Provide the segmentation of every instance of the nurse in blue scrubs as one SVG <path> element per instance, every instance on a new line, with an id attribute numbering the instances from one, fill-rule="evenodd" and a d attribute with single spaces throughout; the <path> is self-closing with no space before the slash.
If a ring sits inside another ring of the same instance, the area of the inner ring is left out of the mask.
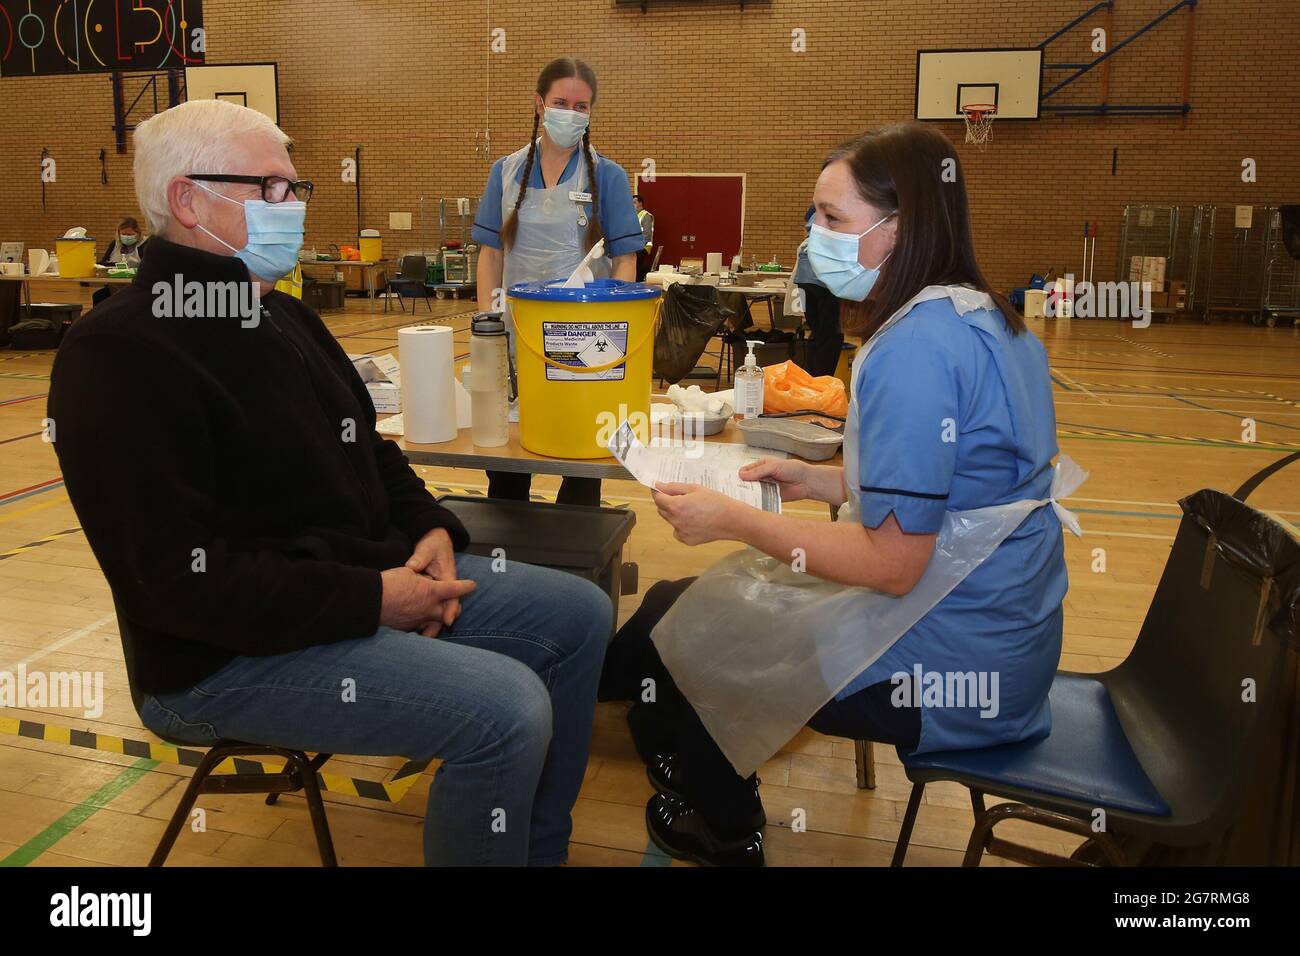
<path id="1" fill-rule="evenodd" d="M 605 255 L 591 264 L 594 278 L 636 279 L 636 254 L 645 244 L 625 169 L 593 150 L 589 127 L 598 89 L 595 73 L 582 59 L 562 58 L 551 61 L 542 70 L 535 89 L 533 130 L 529 143 L 493 164 L 477 213 L 472 235 L 480 247 L 477 271 L 478 304 L 481 311 L 494 311 L 502 305 L 494 292 L 521 283 L 568 277 L 599 239 L 605 239 Z M 532 475 L 489 472 L 489 497 L 527 500 Z M 565 478 L 558 499 L 561 503 L 599 505 L 599 480 Z M 513 325 L 506 300 L 506 320 L 513 354 Z"/>
<path id="2" fill-rule="evenodd" d="M 873 132 L 833 152 L 818 179 L 808 253 L 818 277 L 841 301 L 845 332 L 866 341 L 856 363 L 843 469 L 793 460 L 764 460 L 741 470 L 742 478 L 777 480 L 787 501 L 806 499 L 850 506 L 835 523 L 765 513 L 696 485 L 661 486 L 654 496 L 660 513 L 686 545 L 734 539 L 787 563 L 798 548 L 806 555 L 806 572 L 828 580 L 907 597 L 932 561 L 946 560 L 934 547 L 946 513 L 1049 498 L 1057 443 L 1046 352 L 1016 311 L 988 285 L 975 260 L 960 164 L 949 140 L 929 126 L 906 124 Z M 1052 507 L 1037 507 L 989 556 L 816 714 L 808 725 L 824 734 L 892 743 L 912 753 L 987 746 L 1045 736 L 1052 726 L 1047 697 L 1062 645 L 1062 603 L 1067 585 L 1060 520 Z M 763 812 L 755 778 L 739 778 L 659 662 L 647 635 L 689 582 L 657 585 L 611 647 L 609 661 L 638 646 L 644 654 L 627 672 L 657 679 L 658 701 L 635 705 L 628 720 L 657 792 L 647 805 L 647 825 L 656 844 L 676 857 L 718 864 L 761 865 Z M 958 701 L 941 689 L 972 674 L 970 697 Z"/>

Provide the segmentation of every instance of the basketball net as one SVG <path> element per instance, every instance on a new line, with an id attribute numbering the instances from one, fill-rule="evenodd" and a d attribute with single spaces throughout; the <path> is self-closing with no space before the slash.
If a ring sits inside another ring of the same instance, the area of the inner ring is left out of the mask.
<path id="1" fill-rule="evenodd" d="M 962 107 L 966 131 L 965 142 L 974 144 L 981 150 L 985 149 L 991 138 L 991 132 L 996 112 L 996 106 L 989 104 L 975 104 Z"/>

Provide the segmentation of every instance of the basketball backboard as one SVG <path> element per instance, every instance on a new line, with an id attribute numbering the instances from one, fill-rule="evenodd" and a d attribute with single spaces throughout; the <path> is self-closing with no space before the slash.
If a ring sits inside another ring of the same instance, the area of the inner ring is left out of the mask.
<path id="1" fill-rule="evenodd" d="M 216 99 L 230 101 L 262 112 L 278 125 L 278 86 L 277 67 L 275 63 L 209 65 L 189 67 L 185 70 L 186 96 L 187 100 Z"/>
<path id="2" fill-rule="evenodd" d="M 999 49 L 917 50 L 916 118 L 920 120 L 963 120 L 962 107 L 977 104 L 990 104 L 996 107 L 996 120 L 1019 119 L 1038 119 L 1042 72 L 1042 50 L 1037 48 Z"/>

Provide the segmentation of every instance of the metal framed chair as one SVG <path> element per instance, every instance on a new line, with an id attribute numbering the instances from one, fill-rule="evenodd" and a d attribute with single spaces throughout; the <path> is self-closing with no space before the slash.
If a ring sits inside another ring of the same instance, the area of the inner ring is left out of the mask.
<path id="1" fill-rule="evenodd" d="M 428 263 L 427 257 L 420 255 L 406 255 L 400 260 L 398 277 L 390 278 L 385 287 L 385 293 L 396 292 L 399 308 L 405 313 L 405 308 L 402 303 L 404 298 L 423 299 L 429 312 L 433 312 L 430 300 L 432 296 L 427 280 Z M 385 295 L 385 311 L 387 311 L 391 296 Z M 413 300 L 411 315 L 415 314 L 416 304 Z"/>
<path id="2" fill-rule="evenodd" d="M 1296 690 L 1286 688 L 1282 675 L 1294 664 L 1300 602 L 1300 542 L 1272 519 L 1243 502 L 1264 478 L 1300 457 L 1298 452 L 1262 470 L 1232 496 L 1207 488 L 1180 501 L 1185 515 L 1133 651 L 1118 667 L 1101 674 L 1058 673 L 1051 691 L 1052 731 L 1045 739 L 976 750 L 900 756 L 913 787 L 892 862 L 902 865 L 926 784 L 947 779 L 969 788 L 975 819 L 962 865 L 977 867 L 984 851 L 1032 864 L 1129 864 L 1160 848 L 1204 847 L 1211 858 L 1239 821 L 1256 762 L 1270 737 L 1286 738 L 1274 715 L 1295 707 Z M 1014 818 L 1088 838 L 1069 858 L 995 837 L 995 826 Z M 1012 801 L 986 808 L 985 795 Z M 1256 791 L 1271 791 L 1267 781 L 1256 781 Z"/>
<path id="3" fill-rule="evenodd" d="M 194 767 L 194 772 L 151 857 L 149 866 L 158 867 L 164 864 L 200 795 L 210 793 L 245 793 L 268 794 L 266 804 L 274 804 L 281 793 L 303 791 L 322 864 L 327 867 L 338 866 L 317 775 L 319 770 L 332 755 L 322 752 L 310 758 L 301 750 L 220 738 L 195 762 L 187 752 L 182 754 L 182 764 Z M 115 596 L 115 604 L 131 696 L 135 710 L 140 711 L 144 695 L 135 687 L 134 668 L 136 639 L 132 628 Z M 241 757 L 278 756 L 285 760 L 284 770 L 275 774 L 265 773 L 260 766 L 241 766 Z M 197 746 L 191 742 L 158 735 L 168 743 L 189 750 Z M 228 759 L 233 761 L 234 773 L 213 773 Z"/>
<path id="4" fill-rule="evenodd" d="M 855 751 L 856 784 L 858 789 L 869 789 L 874 790 L 876 786 L 876 774 L 873 742 L 868 740 L 854 739 Z"/>
<path id="5" fill-rule="evenodd" d="M 211 745 L 200 761 L 153 854 L 148 866 L 155 867 L 163 865 L 199 796 L 208 793 L 248 793 L 269 794 L 266 802 L 270 806 L 281 793 L 303 791 L 309 812 L 322 865 L 326 867 L 338 866 L 316 772 L 330 758 L 331 754 L 318 754 L 310 759 L 303 751 L 222 739 Z M 285 769 L 279 774 L 267 774 L 262 771 L 239 773 L 240 757 L 279 756 L 286 760 Z M 236 773 L 218 774 L 212 772 L 228 758 L 234 761 Z M 181 746 L 180 741 L 167 741 Z"/>

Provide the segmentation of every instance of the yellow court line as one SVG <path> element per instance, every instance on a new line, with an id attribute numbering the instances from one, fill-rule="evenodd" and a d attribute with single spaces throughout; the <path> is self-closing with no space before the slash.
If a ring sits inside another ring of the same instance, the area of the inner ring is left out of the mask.
<path id="1" fill-rule="evenodd" d="M 1089 526 L 1084 529 L 1084 537 L 1105 536 L 1170 541 L 1176 540 L 1173 535 L 1161 535 L 1145 533 L 1126 532 L 1096 529 Z M 1065 537 L 1069 539 L 1069 534 Z"/>
<path id="2" fill-rule="evenodd" d="M 67 746 L 138 757 L 195 768 L 205 755 L 204 750 L 158 742 L 137 740 L 0 715 L 0 734 L 61 744 Z M 377 781 L 317 771 L 318 781 L 323 791 L 391 803 L 398 803 L 414 785 L 431 761 L 408 761 L 386 781 Z M 215 775 L 246 774 L 276 775 L 284 772 L 281 764 L 241 756 L 225 759 L 211 772 Z M 276 758 L 266 755 L 270 761 Z"/>
<path id="3" fill-rule="evenodd" d="M 1070 376 L 1058 368 L 1052 368 L 1051 371 L 1068 384 L 1078 388 L 1098 403 L 1106 406 L 1110 403 L 1100 398 L 1092 392 L 1085 386 L 1071 378 Z"/>
<path id="4" fill-rule="evenodd" d="M 4 523 L 25 515 L 47 509 L 60 504 L 68 503 L 69 499 L 66 494 L 62 494 L 57 498 L 26 507 L 17 511 L 0 515 L 0 523 Z"/>

